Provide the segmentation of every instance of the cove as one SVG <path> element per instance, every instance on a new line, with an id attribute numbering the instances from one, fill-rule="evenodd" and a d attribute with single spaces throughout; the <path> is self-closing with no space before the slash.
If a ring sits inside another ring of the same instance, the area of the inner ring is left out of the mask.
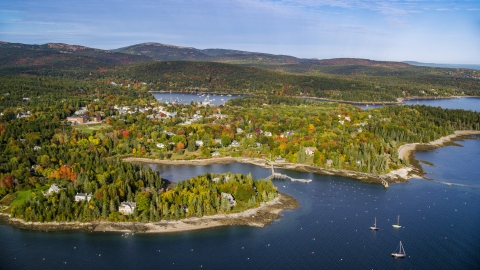
<path id="1" fill-rule="evenodd" d="M 296 198 L 300 205 L 299 209 L 283 211 L 280 219 L 263 228 L 241 226 L 223 227 L 195 231 L 166 234 L 142 234 L 126 235 L 119 233 L 53 232 L 48 233 L 15 229 L 7 226 L 0 226 L 0 250 L 2 254 L 0 269 L 63 268 L 73 269 L 88 268 L 112 268 L 133 269 L 144 268 L 185 269 L 200 268 L 215 269 L 231 267 L 238 269 L 332 269 L 390 269 L 394 268 L 437 269 L 453 268 L 470 269 L 478 267 L 480 238 L 477 232 L 480 225 L 480 205 L 478 201 L 480 190 L 478 181 L 480 157 L 480 137 L 476 135 L 475 139 L 456 142 L 461 146 L 448 146 L 428 151 L 416 152 L 416 158 L 430 162 L 433 166 L 423 164 L 424 169 L 433 180 L 413 179 L 406 183 L 395 184 L 386 189 L 381 186 L 363 183 L 343 177 L 279 170 L 293 177 L 313 179 L 311 183 L 275 181 L 280 191 Z M 241 163 L 230 163 L 201 166 L 179 166 L 151 165 L 161 172 L 164 178 L 176 181 L 207 172 L 219 172 L 250 173 L 257 178 L 269 175 L 268 169 Z M 403 243 L 407 256 L 403 259 L 394 259 L 390 255 L 398 246 L 399 240 Z M 375 217 L 380 230 L 370 232 Z M 393 229 L 399 214 L 401 229 Z"/>

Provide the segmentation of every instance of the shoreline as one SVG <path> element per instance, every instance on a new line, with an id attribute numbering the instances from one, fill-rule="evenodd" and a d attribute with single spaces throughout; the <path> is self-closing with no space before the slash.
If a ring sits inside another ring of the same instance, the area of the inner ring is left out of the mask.
<path id="1" fill-rule="evenodd" d="M 415 152 L 420 147 L 431 147 L 435 148 L 444 146 L 445 144 L 450 142 L 458 138 L 471 135 L 480 135 L 480 131 L 470 130 L 457 130 L 453 134 L 445 136 L 433 141 L 426 143 L 415 143 L 407 144 L 403 145 L 398 148 L 398 153 L 399 159 L 410 158 L 413 152 Z"/>
<path id="2" fill-rule="evenodd" d="M 90 232 L 113 232 L 136 233 L 170 233 L 197 230 L 225 226 L 248 226 L 263 227 L 280 218 L 280 211 L 298 208 L 298 203 L 293 197 L 279 192 L 277 197 L 269 202 L 261 203 L 259 207 L 250 209 L 243 212 L 228 214 L 219 214 L 197 218 L 189 218 L 178 220 L 165 220 L 157 222 L 113 222 L 105 221 L 83 222 L 26 222 L 22 219 L 12 218 L 7 213 L 0 213 L 0 223 L 17 228 L 30 230 L 47 231 L 82 230 Z M 398 169 L 383 175 L 344 170 L 326 169 L 309 165 L 290 163 L 273 163 L 276 168 L 309 172 L 331 175 L 344 176 L 366 182 L 380 184 L 383 179 L 389 183 L 406 182 L 412 178 L 423 178 L 423 170 L 419 162 L 414 159 L 413 153 L 421 147 L 432 148 L 438 148 L 455 140 L 472 135 L 480 135 L 480 131 L 470 130 L 459 130 L 451 134 L 427 143 L 414 143 L 402 145 L 398 149 L 399 159 L 408 159 L 416 161 L 415 165 Z M 222 164 L 234 162 L 246 163 L 270 169 L 271 162 L 258 158 L 246 158 L 222 157 L 197 160 L 181 160 L 177 161 L 167 160 L 159 160 L 144 158 L 124 158 L 128 162 L 137 162 L 153 164 L 186 165 L 197 165 Z"/>
<path id="3" fill-rule="evenodd" d="M 112 232 L 135 233 L 169 233 L 189 231 L 211 228 L 222 226 L 248 226 L 263 227 L 280 218 L 280 212 L 284 210 L 292 210 L 298 208 L 298 203 L 293 197 L 279 192 L 277 197 L 271 201 L 262 203 L 256 208 L 249 209 L 243 212 L 228 214 L 216 214 L 216 215 L 182 219 L 178 220 L 164 220 L 157 222 L 149 222 L 145 223 L 139 222 L 114 222 L 104 221 L 82 222 L 25 222 L 24 220 L 16 218 L 10 218 L 10 214 L 0 213 L 0 224 L 8 225 L 15 228 L 42 231 L 56 231 L 79 230 L 90 232 Z"/>
<path id="4" fill-rule="evenodd" d="M 418 164 L 405 167 L 380 175 L 355 171 L 345 170 L 330 169 L 309 165 L 293 163 L 279 163 L 271 162 L 260 158 L 238 157 L 225 157 L 191 160 L 164 160 L 144 158 L 138 158 L 130 157 L 123 160 L 127 162 L 136 162 L 154 164 L 179 165 L 198 165 L 223 164 L 235 162 L 251 164 L 265 168 L 271 168 L 272 163 L 275 168 L 279 168 L 298 171 L 317 173 L 327 175 L 332 175 L 343 176 L 358 180 L 363 182 L 381 184 L 383 179 L 389 183 L 406 182 L 412 178 L 423 178 L 423 169 Z M 440 147 L 458 138 L 471 135 L 480 135 L 480 131 L 470 130 L 457 130 L 453 134 L 442 137 L 434 141 L 427 143 L 414 143 L 401 145 L 398 149 L 398 153 L 399 159 L 407 158 L 415 162 L 412 153 L 418 150 L 419 147 L 431 147 L 433 148 Z"/>
<path id="5" fill-rule="evenodd" d="M 426 100 L 445 99 L 468 98 L 480 98 L 480 96 L 443 96 L 439 97 L 433 96 L 423 96 L 399 97 L 398 96 L 397 101 L 358 101 L 338 100 L 318 97 L 302 96 L 291 96 L 297 98 L 304 98 L 329 102 L 333 102 L 346 104 L 357 105 L 400 105 L 402 104 L 407 105 L 402 101 L 407 100 Z M 198 94 L 194 91 L 192 92 L 172 91 L 162 90 L 157 91 L 147 91 L 153 93 L 167 93 Z M 244 94 L 236 93 L 235 94 L 229 93 L 233 95 L 242 95 Z M 227 95 L 228 93 L 213 93 L 216 94 L 223 94 Z M 246 96 L 256 96 L 254 95 L 244 95 Z M 204 91 L 200 93 L 205 93 Z"/>

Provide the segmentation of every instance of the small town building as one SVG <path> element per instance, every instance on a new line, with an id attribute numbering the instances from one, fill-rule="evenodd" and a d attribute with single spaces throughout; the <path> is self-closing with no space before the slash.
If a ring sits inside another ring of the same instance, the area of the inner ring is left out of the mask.
<path id="1" fill-rule="evenodd" d="M 84 116 L 70 116 L 72 117 L 67 117 L 67 121 L 72 123 L 75 124 L 81 124 L 86 123 L 90 120 L 88 120 L 88 117 Z"/>
<path id="2" fill-rule="evenodd" d="M 85 200 L 89 201 L 92 197 L 92 194 L 82 193 L 77 193 L 75 196 L 75 200 L 76 202 L 80 202 Z"/>
<path id="3" fill-rule="evenodd" d="M 45 194 L 47 195 L 51 195 L 53 193 L 58 193 L 61 189 L 58 185 L 54 184 L 52 184 Z"/>
<path id="4" fill-rule="evenodd" d="M 235 206 L 236 202 L 232 195 L 231 194 L 222 192 L 221 194 L 222 198 L 227 198 L 229 200 L 230 204 L 231 207 Z"/>
<path id="5" fill-rule="evenodd" d="M 240 146 L 239 141 L 238 143 L 235 139 L 234 142 L 233 140 L 230 146 L 235 147 L 239 147 Z"/>
<path id="6" fill-rule="evenodd" d="M 120 207 L 119 205 L 119 210 L 118 210 L 121 214 L 125 215 L 129 215 L 133 214 L 134 210 L 136 206 L 136 203 L 134 202 L 121 202 Z"/>
<path id="7" fill-rule="evenodd" d="M 307 147 L 305 148 L 304 149 L 306 154 L 310 156 L 313 156 L 315 151 L 318 149 L 314 147 Z"/>

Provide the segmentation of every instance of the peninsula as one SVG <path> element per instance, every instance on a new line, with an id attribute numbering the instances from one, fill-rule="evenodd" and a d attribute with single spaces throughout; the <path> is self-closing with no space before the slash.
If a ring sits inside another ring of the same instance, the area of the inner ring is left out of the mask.
<path id="1" fill-rule="evenodd" d="M 415 96 L 427 97 L 480 96 L 474 71 L 414 67 L 407 64 L 356 59 L 341 59 L 325 61 L 310 61 L 307 71 L 303 60 L 294 60 L 288 67 L 276 61 L 261 64 L 266 68 L 222 63 L 223 56 L 212 62 L 180 61 L 157 61 L 149 56 L 132 53 L 135 49 L 114 52 L 63 44 L 27 45 L 2 42 L 0 47 L 2 62 L 0 75 L 0 211 L 27 224 L 81 223 L 90 224 L 159 224 L 168 221 L 237 214 L 278 199 L 278 191 L 271 181 L 253 178 L 248 174 L 207 174 L 170 184 L 158 172 L 136 163 L 140 161 L 173 164 L 200 164 L 236 161 L 265 166 L 345 176 L 374 183 L 404 181 L 421 171 L 412 170 L 408 152 L 420 145 L 443 143 L 449 136 L 478 132 L 480 128 L 480 113 L 466 110 L 451 110 L 424 106 L 388 106 L 366 110 L 344 103 L 315 101 L 310 97 L 348 102 L 388 103 Z M 215 106 L 208 102 L 179 102 L 156 100 L 151 91 L 177 91 L 181 93 L 193 93 L 208 98 L 228 93 L 246 95 Z M 398 76 L 387 76 L 392 69 L 398 72 Z M 359 67 L 369 75 L 357 75 Z"/>

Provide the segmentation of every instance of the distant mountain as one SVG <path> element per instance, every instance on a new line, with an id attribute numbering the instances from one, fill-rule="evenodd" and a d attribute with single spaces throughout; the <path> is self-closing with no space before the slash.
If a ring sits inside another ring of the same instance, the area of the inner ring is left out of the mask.
<path id="1" fill-rule="evenodd" d="M 154 61 L 147 56 L 127 54 L 91 48 L 82 46 L 59 43 L 51 43 L 40 45 L 32 45 L 17 43 L 0 42 L 0 73 L 7 74 L 23 74 L 54 75 L 81 72 L 88 72 L 113 68 L 115 66 L 122 66 L 128 64 Z"/>
<path id="2" fill-rule="evenodd" d="M 72 45 L 61 43 L 49 43 L 41 45 L 31 45 L 18 43 L 14 43 L 0 42 L 0 49 L 11 49 L 11 48 L 28 50 L 41 51 L 54 52 L 58 53 L 67 54 L 77 55 L 89 57 L 97 61 L 105 63 L 116 64 L 127 64 L 141 62 L 145 62 L 152 61 L 152 59 L 148 57 L 144 56 L 134 56 L 130 54 L 127 54 L 105 50 L 76 45 Z"/>
<path id="3" fill-rule="evenodd" d="M 458 68 L 471 69 L 480 70 L 480 65 L 466 64 L 443 64 L 429 63 L 425 63 L 413 61 L 406 61 L 402 62 L 405 63 L 416 66 L 438 67 L 441 68 Z"/>
<path id="4" fill-rule="evenodd" d="M 184 47 L 165 44 L 157 43 L 153 43 L 149 42 L 116 49 L 111 51 L 122 53 L 136 55 L 147 56 L 155 60 L 162 61 L 176 61 L 180 60 L 199 61 L 210 61 L 214 59 L 212 57 L 202 52 L 201 50 L 189 47 Z"/>
<path id="5" fill-rule="evenodd" d="M 221 49 L 198 49 L 191 47 L 185 47 L 155 43 L 143 43 L 113 50 L 113 51 L 131 54 L 148 56 L 155 60 L 166 61 L 176 61 L 180 60 L 195 61 L 204 61 L 228 63 L 259 67 L 280 71 L 303 73 L 315 70 L 322 69 L 319 67 L 332 66 L 393 67 L 409 67 L 410 65 L 400 62 L 377 61 L 365 59 L 346 58 L 328 59 L 324 60 L 299 58 L 291 56 L 235 50 Z M 350 68 L 350 73 L 357 73 Z"/>

